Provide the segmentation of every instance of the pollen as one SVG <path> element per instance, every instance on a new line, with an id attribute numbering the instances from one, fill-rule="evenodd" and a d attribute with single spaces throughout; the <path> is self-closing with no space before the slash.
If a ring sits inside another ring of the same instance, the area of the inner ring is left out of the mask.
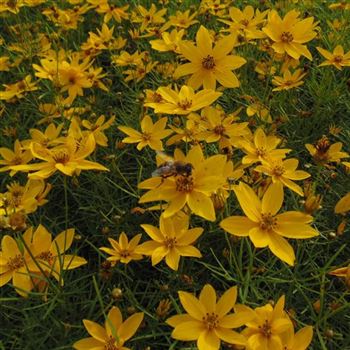
<path id="1" fill-rule="evenodd" d="M 130 256 L 130 252 L 126 249 L 121 249 L 119 253 L 122 258 L 128 258 Z"/>
<path id="2" fill-rule="evenodd" d="M 166 236 L 164 243 L 167 248 L 170 249 L 174 248 L 176 245 L 177 241 L 175 237 L 171 238 Z"/>
<path id="3" fill-rule="evenodd" d="M 119 348 L 116 344 L 115 338 L 111 336 L 110 336 L 108 340 L 106 342 L 104 346 L 104 350 L 118 350 Z"/>
<path id="4" fill-rule="evenodd" d="M 265 213 L 267 214 L 262 214 L 262 219 L 260 223 L 260 228 L 265 231 L 271 231 L 276 227 L 277 223 L 277 219 L 269 213 Z"/>
<path id="5" fill-rule="evenodd" d="M 20 268 L 24 266 L 24 261 L 22 256 L 19 254 L 12 258 L 9 258 L 7 263 L 8 269 L 12 271 L 17 270 Z"/>
<path id="6" fill-rule="evenodd" d="M 208 311 L 205 316 L 202 319 L 205 324 L 205 325 L 208 330 L 212 330 L 217 328 L 219 323 L 219 318 L 217 314 L 213 312 L 212 313 L 208 313 Z"/>
<path id="7" fill-rule="evenodd" d="M 214 129 L 214 133 L 218 135 L 223 135 L 225 131 L 226 130 L 224 126 L 220 125 L 216 126 Z"/>
<path id="8" fill-rule="evenodd" d="M 190 176 L 178 176 L 176 179 L 176 191 L 189 193 L 192 192 L 192 191 L 194 187 L 193 178 Z"/>
<path id="9" fill-rule="evenodd" d="M 335 55 L 333 59 L 334 61 L 334 62 L 339 64 L 340 63 L 343 61 L 343 57 L 338 55 L 336 55 L 336 57 Z"/>
<path id="10" fill-rule="evenodd" d="M 192 100 L 184 99 L 180 101 L 179 101 L 177 105 L 184 110 L 185 110 L 189 109 L 192 105 Z"/>
<path id="11" fill-rule="evenodd" d="M 283 175 L 285 171 L 284 167 L 280 165 L 276 165 L 276 167 L 275 165 L 272 171 L 272 174 L 277 177 L 281 176 Z"/>
<path id="12" fill-rule="evenodd" d="M 265 148 L 261 147 L 259 148 L 257 148 L 256 151 L 256 155 L 263 158 L 264 157 L 266 156 L 266 152 L 267 153 Z"/>
<path id="13" fill-rule="evenodd" d="M 263 325 L 258 326 L 259 329 L 261 334 L 265 337 L 268 338 L 272 335 L 272 332 L 271 327 L 268 321 L 269 320 L 265 320 L 265 323 L 264 321 Z"/>
<path id="14" fill-rule="evenodd" d="M 65 150 L 60 150 L 56 153 L 54 154 L 53 159 L 54 159 L 56 163 L 66 164 L 68 162 L 70 158 L 68 152 Z"/>
<path id="15" fill-rule="evenodd" d="M 39 259 L 46 261 L 49 265 L 52 265 L 54 261 L 54 257 L 50 251 L 45 251 L 47 252 L 43 252 L 38 256 L 38 260 Z"/>
<path id="16" fill-rule="evenodd" d="M 281 35 L 281 41 L 285 43 L 289 43 L 293 41 L 294 40 L 293 35 L 289 32 L 283 32 Z"/>
<path id="17" fill-rule="evenodd" d="M 202 67 L 205 69 L 210 70 L 214 68 L 215 66 L 215 61 L 213 56 L 207 55 L 204 59 L 203 57 L 202 63 Z"/>

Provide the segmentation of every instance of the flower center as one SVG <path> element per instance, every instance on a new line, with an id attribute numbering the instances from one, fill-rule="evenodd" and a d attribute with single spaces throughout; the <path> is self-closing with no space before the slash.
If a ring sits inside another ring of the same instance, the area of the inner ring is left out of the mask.
<path id="1" fill-rule="evenodd" d="M 176 179 L 176 191 L 189 193 L 190 191 L 191 193 L 194 187 L 193 178 L 190 176 L 178 176 Z"/>
<path id="2" fill-rule="evenodd" d="M 115 340 L 115 338 L 111 336 L 110 336 L 108 340 L 106 342 L 104 346 L 104 350 L 117 350 L 120 348 L 116 345 Z"/>
<path id="3" fill-rule="evenodd" d="M 343 57 L 338 55 L 335 55 L 333 59 L 335 63 L 341 63 L 343 61 Z"/>
<path id="4" fill-rule="evenodd" d="M 269 213 L 265 213 L 267 214 L 262 214 L 262 218 L 260 222 L 260 228 L 265 231 L 271 231 L 276 227 L 277 223 L 277 219 Z"/>
<path id="5" fill-rule="evenodd" d="M 70 158 L 68 153 L 67 150 L 59 150 L 53 155 L 53 159 L 54 159 L 56 163 L 66 164 L 69 160 Z"/>
<path id="6" fill-rule="evenodd" d="M 7 263 L 8 269 L 12 271 L 17 270 L 23 266 L 24 266 L 24 260 L 22 256 L 19 254 L 12 258 L 9 258 Z"/>
<path id="7" fill-rule="evenodd" d="M 11 165 L 19 165 L 23 162 L 22 161 L 21 157 L 14 157 L 11 161 Z"/>
<path id="8" fill-rule="evenodd" d="M 281 41 L 285 43 L 289 43 L 293 41 L 294 40 L 293 35 L 289 32 L 283 32 L 281 35 Z"/>
<path id="9" fill-rule="evenodd" d="M 47 252 L 42 252 L 38 257 L 38 259 L 44 260 L 44 261 L 48 262 L 48 264 L 52 265 L 54 261 L 54 257 L 50 251 L 45 251 Z"/>
<path id="10" fill-rule="evenodd" d="M 247 27 L 249 25 L 249 21 L 246 19 L 241 20 L 240 22 L 242 25 Z"/>
<path id="11" fill-rule="evenodd" d="M 218 327 L 219 320 L 218 319 L 218 315 L 212 312 L 213 313 L 206 313 L 206 317 L 205 315 L 202 319 L 205 324 L 205 325 L 208 330 L 212 330 Z"/>
<path id="12" fill-rule="evenodd" d="M 221 125 L 219 125 L 214 128 L 214 133 L 218 135 L 223 135 L 225 131 L 225 127 Z"/>
<path id="13" fill-rule="evenodd" d="M 269 338 L 272 334 L 271 328 L 269 323 L 268 320 L 265 320 L 264 324 L 261 326 L 260 324 L 258 327 L 260 330 L 260 332 L 264 337 Z"/>
<path id="14" fill-rule="evenodd" d="M 215 63 L 214 58 L 213 56 L 207 55 L 204 59 L 203 57 L 202 63 L 202 67 L 205 69 L 210 70 L 214 68 L 215 67 Z"/>
<path id="15" fill-rule="evenodd" d="M 186 110 L 192 106 L 192 100 L 187 100 L 186 98 L 178 102 L 178 104 L 177 104 L 181 109 Z"/>
<path id="16" fill-rule="evenodd" d="M 260 157 L 265 157 L 266 155 L 266 149 L 262 147 L 258 148 L 256 150 L 256 155 Z"/>
<path id="17" fill-rule="evenodd" d="M 149 141 L 151 138 L 151 134 L 145 132 L 145 133 L 142 134 L 142 137 L 144 141 Z"/>
<path id="18" fill-rule="evenodd" d="M 164 242 L 165 246 L 169 249 L 171 249 L 175 247 L 177 242 L 176 238 L 171 238 L 166 236 L 166 238 Z"/>
<path id="19" fill-rule="evenodd" d="M 330 147 L 330 143 L 327 137 L 325 136 L 323 136 L 317 143 L 315 146 L 316 149 L 318 153 L 324 155 L 328 151 Z"/>
<path id="20" fill-rule="evenodd" d="M 283 175 L 285 171 L 284 167 L 281 165 L 276 165 L 273 169 L 272 171 L 273 175 L 278 177 Z"/>
<path id="21" fill-rule="evenodd" d="M 119 253 L 122 258 L 128 258 L 130 255 L 128 250 L 124 249 L 122 249 Z"/>

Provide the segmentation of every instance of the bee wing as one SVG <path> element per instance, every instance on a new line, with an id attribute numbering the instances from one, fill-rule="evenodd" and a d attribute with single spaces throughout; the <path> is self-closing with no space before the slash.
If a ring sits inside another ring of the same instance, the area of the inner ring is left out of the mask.
<path id="1" fill-rule="evenodd" d="M 158 177 L 162 176 L 162 171 L 159 167 L 158 169 L 154 170 L 151 175 L 153 177 Z"/>
<path id="2" fill-rule="evenodd" d="M 157 155 L 156 156 L 156 160 L 157 166 L 159 166 L 164 163 L 167 162 L 174 162 L 174 159 L 172 157 L 161 151 L 156 151 Z"/>

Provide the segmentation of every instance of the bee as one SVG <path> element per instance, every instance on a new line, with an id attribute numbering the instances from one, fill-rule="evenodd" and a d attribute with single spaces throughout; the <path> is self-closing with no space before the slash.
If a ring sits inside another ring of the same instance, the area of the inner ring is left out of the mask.
<path id="1" fill-rule="evenodd" d="M 191 163 L 187 163 L 182 161 L 176 161 L 172 158 L 161 152 L 157 152 L 158 156 L 165 160 L 164 161 L 164 162 L 160 164 L 156 170 L 152 172 L 152 177 L 161 177 L 164 179 L 173 176 L 175 177 L 180 175 L 186 177 L 188 177 L 192 175 L 193 166 Z"/>

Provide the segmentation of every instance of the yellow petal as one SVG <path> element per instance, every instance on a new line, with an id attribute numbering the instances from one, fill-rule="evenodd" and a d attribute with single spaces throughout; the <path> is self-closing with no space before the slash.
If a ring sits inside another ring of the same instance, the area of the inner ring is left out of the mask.
<path id="1" fill-rule="evenodd" d="M 77 350 L 104 350 L 105 348 L 104 343 L 105 345 L 105 342 L 101 342 L 91 337 L 87 338 L 85 338 L 78 341 L 73 344 L 73 348 Z"/>
<path id="2" fill-rule="evenodd" d="M 288 242 L 288 241 L 283 238 L 279 235 L 272 232 L 270 234 L 270 240 L 269 247 L 273 254 L 277 256 L 278 258 L 292 266 L 294 265 L 295 257 L 295 255 L 292 247 Z"/>
<path id="3" fill-rule="evenodd" d="M 225 291 L 224 293 L 220 298 L 218 302 L 216 307 L 216 311 L 219 317 L 220 318 L 227 314 L 234 306 L 236 302 L 237 296 L 237 288 L 238 287 L 234 286 Z"/>
<path id="4" fill-rule="evenodd" d="M 128 340 L 129 339 L 135 334 L 143 319 L 144 315 L 141 311 L 140 313 L 136 313 L 131 316 L 121 324 L 118 330 L 118 336 L 124 341 Z"/>
<path id="5" fill-rule="evenodd" d="M 200 335 L 200 334 L 204 332 L 205 328 L 202 322 L 195 320 L 191 320 L 193 321 L 188 321 L 180 324 L 176 326 L 171 335 L 174 339 L 185 341 L 190 341 L 197 340 Z"/>
<path id="6" fill-rule="evenodd" d="M 274 216 L 280 209 L 283 203 L 284 197 L 283 187 L 281 183 L 280 182 L 276 182 L 271 184 L 265 193 L 262 200 L 262 212 L 265 213 L 269 213 Z"/>
<path id="7" fill-rule="evenodd" d="M 215 312 L 216 308 L 216 294 L 215 290 L 210 284 L 206 284 L 203 288 L 200 294 L 199 299 L 199 300 L 204 307 L 205 307 L 206 311 L 210 313 Z"/>
<path id="8" fill-rule="evenodd" d="M 198 350 L 219 350 L 220 346 L 220 338 L 216 335 L 214 331 L 209 331 L 205 330 L 207 331 L 202 332 L 199 336 L 197 343 Z"/>
<path id="9" fill-rule="evenodd" d="M 180 291 L 178 292 L 181 303 L 185 310 L 190 316 L 199 321 L 202 321 L 203 317 L 205 317 L 206 311 L 202 304 L 199 301 L 196 297 L 191 294 L 187 292 Z"/>
<path id="10" fill-rule="evenodd" d="M 249 218 L 241 216 L 231 216 L 227 218 L 226 218 L 220 222 L 220 227 L 224 229 L 226 231 L 234 235 L 239 236 L 248 236 L 250 230 L 257 226 L 257 223 L 253 222 Z"/>
<path id="11" fill-rule="evenodd" d="M 294 337 L 293 346 L 292 350 L 306 350 L 310 344 L 312 340 L 313 334 L 313 330 L 312 326 L 306 326 L 297 332 Z"/>
<path id="12" fill-rule="evenodd" d="M 246 345 L 246 338 L 242 335 L 237 332 L 233 331 L 229 329 L 219 327 L 215 329 L 215 334 L 216 332 L 217 337 L 226 342 L 230 344 L 242 345 L 242 346 Z"/>
<path id="13" fill-rule="evenodd" d="M 103 343 L 107 341 L 108 339 L 106 331 L 103 327 L 96 323 L 92 321 L 84 319 L 83 322 L 84 325 L 89 334 L 95 339 L 102 342 Z"/>

